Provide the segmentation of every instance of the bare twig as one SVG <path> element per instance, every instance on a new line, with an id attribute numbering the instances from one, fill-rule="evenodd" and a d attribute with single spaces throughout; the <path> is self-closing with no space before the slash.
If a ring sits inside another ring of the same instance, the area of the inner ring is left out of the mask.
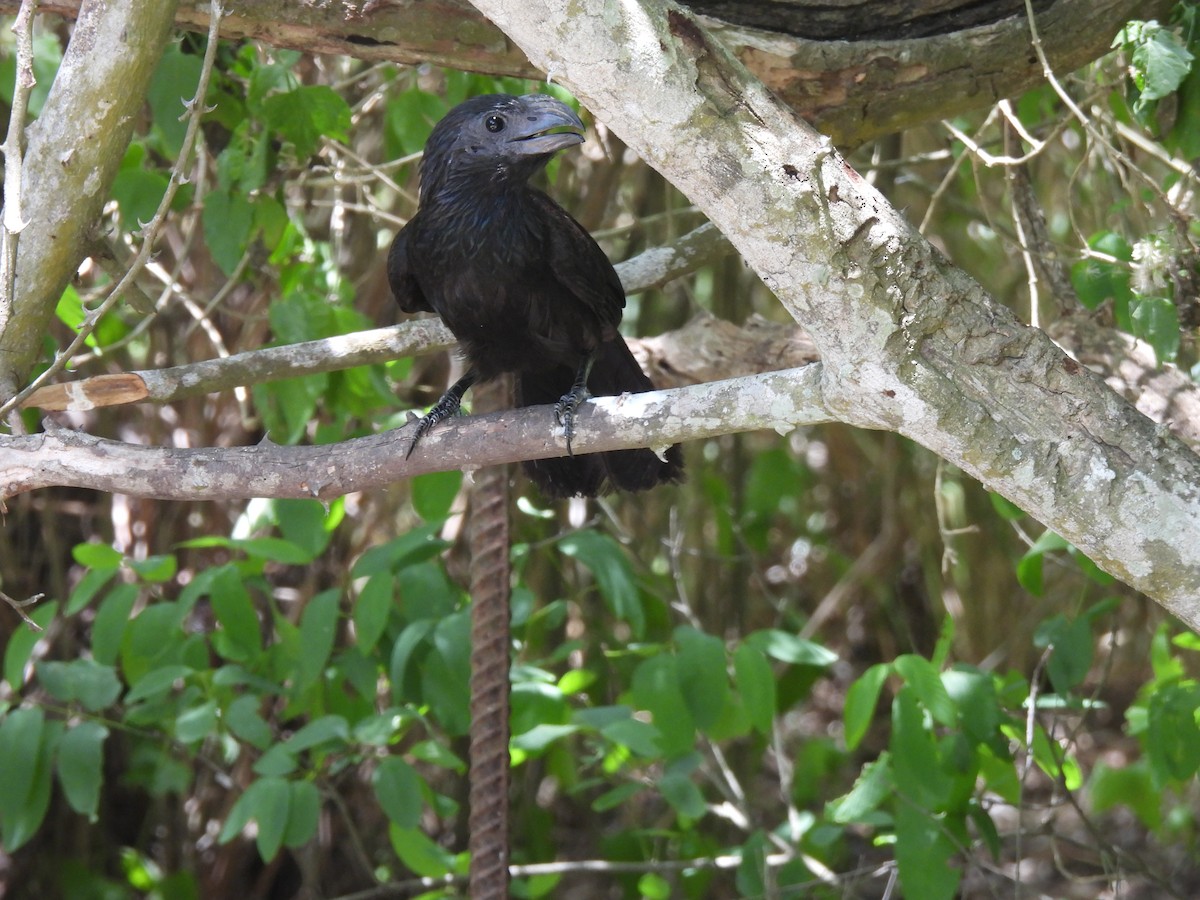
<path id="1" fill-rule="evenodd" d="M 5 602 L 19 615 L 26 625 L 35 631 L 40 632 L 43 630 L 25 611 L 26 608 L 35 604 L 43 598 L 45 594 L 39 593 L 21 601 L 16 600 L 0 590 L 0 598 Z"/>

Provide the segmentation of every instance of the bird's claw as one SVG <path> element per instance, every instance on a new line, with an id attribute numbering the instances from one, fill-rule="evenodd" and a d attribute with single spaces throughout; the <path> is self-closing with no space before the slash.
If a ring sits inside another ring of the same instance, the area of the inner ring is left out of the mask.
<path id="1" fill-rule="evenodd" d="M 556 423 L 562 427 L 564 431 L 568 456 L 573 456 L 572 443 L 575 416 L 578 408 L 588 396 L 587 389 L 573 388 L 556 402 L 554 409 Z"/>
<path id="2" fill-rule="evenodd" d="M 441 398 L 427 413 L 418 420 L 416 430 L 405 454 L 406 459 L 410 458 L 420 440 L 438 423 L 459 413 L 461 409 L 461 397 L 452 396 L 448 393 Z"/>

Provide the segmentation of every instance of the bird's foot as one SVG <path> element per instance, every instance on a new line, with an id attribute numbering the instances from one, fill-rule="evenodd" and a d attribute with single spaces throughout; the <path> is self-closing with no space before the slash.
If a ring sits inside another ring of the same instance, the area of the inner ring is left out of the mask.
<path id="1" fill-rule="evenodd" d="M 421 439 L 436 425 L 446 419 L 460 413 L 463 395 L 477 379 L 474 373 L 469 372 L 448 389 L 433 407 L 418 420 L 416 430 L 405 454 L 406 458 L 410 457 Z"/>
<path id="2" fill-rule="evenodd" d="M 575 416 L 578 408 L 590 395 L 585 385 L 577 384 L 557 401 L 554 408 L 556 421 L 564 430 L 566 440 L 568 456 L 573 456 L 572 443 Z"/>

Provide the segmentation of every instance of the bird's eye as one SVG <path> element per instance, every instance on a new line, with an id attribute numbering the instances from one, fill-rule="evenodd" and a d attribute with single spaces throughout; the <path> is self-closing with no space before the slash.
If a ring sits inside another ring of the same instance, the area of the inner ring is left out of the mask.
<path id="1" fill-rule="evenodd" d="M 492 133 L 497 133 L 502 131 L 506 126 L 506 121 L 502 116 L 496 115 L 490 115 L 485 121 L 485 126 L 488 131 Z"/>

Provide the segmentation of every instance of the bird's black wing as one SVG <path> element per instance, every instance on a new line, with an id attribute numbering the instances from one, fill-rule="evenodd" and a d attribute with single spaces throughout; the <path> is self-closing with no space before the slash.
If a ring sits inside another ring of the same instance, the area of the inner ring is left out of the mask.
<path id="1" fill-rule="evenodd" d="M 534 192 L 534 209 L 545 224 L 545 252 L 556 279 L 595 316 L 605 332 L 603 339 L 612 339 L 621 319 L 625 302 L 624 290 L 610 261 L 590 234 L 556 202 L 541 192 Z"/>
<path id="2" fill-rule="evenodd" d="M 409 236 L 418 226 L 416 216 L 395 235 L 388 255 L 387 268 L 387 275 L 390 288 L 401 310 L 407 313 L 426 312 L 433 312 L 431 305 L 420 288 L 409 262 L 408 250 Z"/>

